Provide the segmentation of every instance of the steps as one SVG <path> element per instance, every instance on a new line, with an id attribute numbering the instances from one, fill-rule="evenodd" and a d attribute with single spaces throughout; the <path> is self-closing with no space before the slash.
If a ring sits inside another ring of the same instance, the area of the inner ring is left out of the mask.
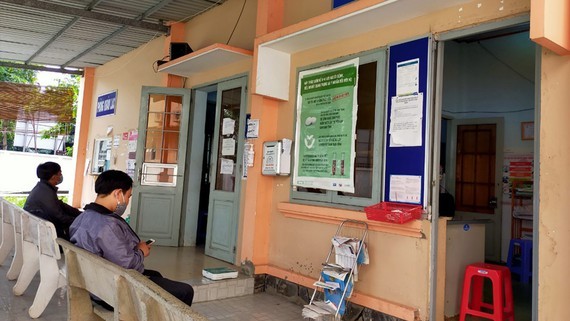
<path id="1" fill-rule="evenodd" d="M 204 278 L 190 280 L 184 282 L 191 284 L 194 289 L 194 303 L 223 299 L 254 294 L 254 278 L 240 273 L 236 279 L 228 279 L 215 281 Z"/>

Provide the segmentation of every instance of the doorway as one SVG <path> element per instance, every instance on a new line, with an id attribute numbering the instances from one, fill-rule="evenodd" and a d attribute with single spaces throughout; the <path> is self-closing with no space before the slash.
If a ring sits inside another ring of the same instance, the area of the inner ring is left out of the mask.
<path id="1" fill-rule="evenodd" d="M 205 254 L 230 263 L 234 263 L 236 254 L 237 232 L 240 211 L 239 204 L 243 166 L 242 161 L 245 127 L 246 93 L 246 76 L 235 79 L 221 82 L 193 90 L 195 112 L 193 116 L 190 138 L 191 146 L 188 151 L 189 167 L 185 192 L 186 216 L 185 245 L 203 246 Z"/>
<path id="2" fill-rule="evenodd" d="M 459 257 L 448 257 L 452 252 L 448 248 L 446 265 L 445 318 L 453 318 L 459 306 L 448 307 L 448 289 L 459 290 L 463 277 L 463 273 L 456 273 L 456 280 L 448 277 L 449 264 L 471 264 L 464 259 L 476 249 L 481 249 L 481 253 L 475 260 L 502 265 L 506 264 L 509 248 L 513 227 L 513 210 L 512 191 L 519 181 L 533 181 L 534 164 L 522 160 L 533 160 L 534 142 L 521 133 L 523 124 L 534 123 L 536 108 L 535 92 L 538 87 L 535 74 L 536 58 L 536 47 L 530 40 L 527 22 L 519 20 L 454 32 L 441 37 L 438 46 L 441 63 L 438 67 L 438 76 L 441 86 L 441 116 L 442 140 L 440 144 L 439 163 L 442 169 L 441 177 L 445 181 L 440 185 L 450 193 L 454 201 L 454 215 L 447 225 L 460 223 L 459 235 L 473 233 L 475 225 L 485 225 L 484 234 L 470 241 L 478 244 L 467 244 L 464 251 L 453 253 Z M 536 298 L 533 294 L 531 282 L 520 282 L 518 275 L 513 275 L 513 282 L 517 320 L 532 320 L 532 305 Z M 526 236 L 532 239 L 533 231 L 527 231 Z M 454 297 L 460 296 L 460 292 L 450 294 Z M 459 241 L 467 240 L 467 237 L 460 236 Z M 450 282 L 456 282 L 457 286 L 449 286 Z M 438 212 L 442 215 L 440 203 Z"/>

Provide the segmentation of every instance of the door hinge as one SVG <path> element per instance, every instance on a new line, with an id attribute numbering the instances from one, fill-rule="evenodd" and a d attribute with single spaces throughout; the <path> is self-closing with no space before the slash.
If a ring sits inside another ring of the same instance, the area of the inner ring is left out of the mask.
<path id="1" fill-rule="evenodd" d="M 233 248 L 233 252 L 235 255 L 236 251 L 236 246 L 234 246 Z"/>

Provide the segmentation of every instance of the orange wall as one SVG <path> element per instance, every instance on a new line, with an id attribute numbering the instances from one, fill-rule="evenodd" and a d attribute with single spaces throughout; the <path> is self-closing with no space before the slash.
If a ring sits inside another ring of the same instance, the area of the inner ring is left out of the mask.
<path id="1" fill-rule="evenodd" d="M 244 3 L 242 0 L 230 0 L 217 7 L 195 17 L 186 24 L 186 40 L 194 51 L 208 46 L 214 43 L 221 43 L 249 50 L 253 50 L 253 39 L 255 35 L 255 28 L 257 1 L 253 0 L 247 1 L 241 17 L 238 23 L 238 17 Z M 235 26 L 235 30 L 232 36 L 232 31 Z"/>
<path id="2" fill-rule="evenodd" d="M 570 82 L 570 56 L 560 56 L 549 50 L 542 49 L 541 91 L 540 164 L 539 195 L 540 202 L 539 213 L 539 252 L 538 297 L 539 311 L 538 320 L 570 320 L 570 307 L 567 302 L 570 295 L 570 287 L 560 280 L 566 280 L 570 263 L 570 219 L 568 213 L 568 203 L 564 201 L 570 194 L 570 170 L 568 166 L 570 158 L 570 141 L 563 138 L 570 137 L 570 127 L 567 122 L 570 118 L 570 109 L 568 105 L 570 98 L 569 86 Z"/>
<path id="3" fill-rule="evenodd" d="M 570 54 L 570 1 L 550 0 L 532 0 L 531 25 L 530 36 L 532 40 L 545 47 L 555 52 L 560 55 L 566 55 Z"/>
<path id="4" fill-rule="evenodd" d="M 417 37 L 422 37 L 430 33 L 438 33 L 468 27 L 480 23 L 529 13 L 530 1 L 503 1 L 500 9 L 498 2 L 489 0 L 473 2 L 392 26 L 295 54 L 291 55 L 291 68 L 289 100 L 285 102 L 280 102 L 276 111 L 277 127 L 275 131 L 276 135 L 267 139 L 294 138 L 295 90 L 297 83 L 296 73 L 299 68 L 316 64 L 340 57 L 385 46 Z M 426 238 L 417 238 L 381 232 L 370 232 L 369 237 L 371 264 L 362 268 L 361 280 L 366 281 L 357 283 L 356 292 L 418 309 L 420 319 L 425 320 L 429 314 L 429 263 L 430 223 L 423 220 L 421 229 Z M 254 197 L 258 199 L 273 199 L 268 208 L 270 212 L 269 222 L 269 247 L 268 258 L 260 257 L 254 263 L 265 264 L 266 260 L 269 266 L 317 279 L 320 265 L 328 253 L 330 237 L 334 234 L 336 225 L 288 217 L 278 209 L 279 204 L 289 201 L 290 177 L 280 177 L 270 178 L 264 177 L 266 189 L 259 189 Z M 244 216 L 260 215 L 246 211 Z M 265 125 L 265 120 L 261 118 L 261 126 Z M 327 17 L 321 17 L 323 22 Z"/>
<path id="5" fill-rule="evenodd" d="M 300 22 L 309 18 L 315 17 L 330 11 L 332 7 L 332 0 L 286 0 L 284 4 L 284 18 L 283 16 L 284 27 Z"/>

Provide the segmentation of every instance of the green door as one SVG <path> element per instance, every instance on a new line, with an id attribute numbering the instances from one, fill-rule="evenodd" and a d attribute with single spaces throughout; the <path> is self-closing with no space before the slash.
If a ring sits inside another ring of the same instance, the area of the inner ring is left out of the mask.
<path id="1" fill-rule="evenodd" d="M 157 245 L 178 246 L 180 242 L 180 232 L 186 149 L 188 134 L 188 124 L 190 112 L 190 90 L 181 88 L 143 87 L 141 97 L 140 119 L 139 124 L 135 171 L 135 177 L 131 215 L 131 224 L 142 239 L 154 238 Z"/>
<path id="2" fill-rule="evenodd" d="M 240 188 L 243 169 L 243 148 L 245 131 L 246 89 L 246 77 L 220 83 L 217 88 L 216 113 L 210 172 L 211 182 L 208 209 L 207 232 L 205 250 L 206 254 L 227 262 L 234 263 L 239 211 Z"/>

